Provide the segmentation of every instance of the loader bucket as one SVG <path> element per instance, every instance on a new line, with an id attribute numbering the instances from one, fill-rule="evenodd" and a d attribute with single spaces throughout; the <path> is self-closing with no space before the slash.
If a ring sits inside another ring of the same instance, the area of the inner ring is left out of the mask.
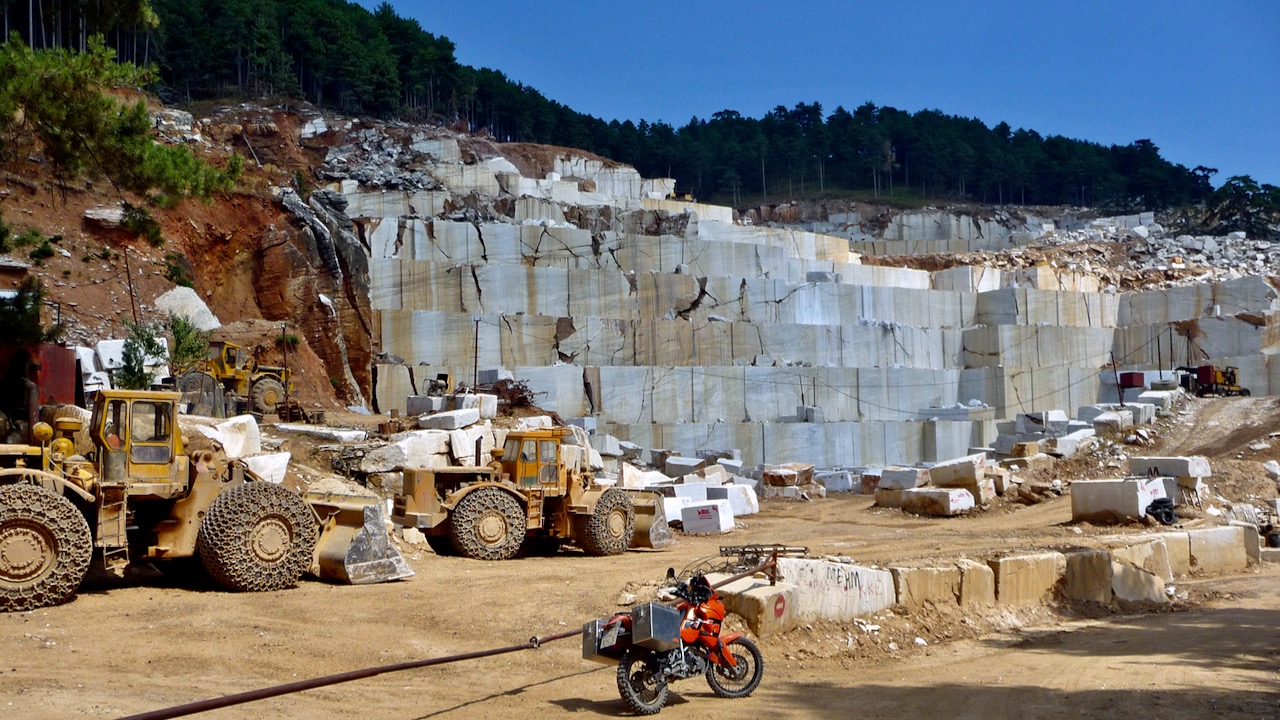
<path id="1" fill-rule="evenodd" d="M 378 498 L 312 493 L 302 495 L 319 517 L 321 528 L 310 570 L 312 574 L 326 580 L 350 584 L 370 584 L 390 581 L 413 576 L 414 572 L 396 549 L 391 545 L 382 504 Z"/>
<path id="2" fill-rule="evenodd" d="M 634 508 L 635 520 L 635 530 L 630 547 L 640 548 L 665 549 L 675 544 L 676 540 L 668 521 L 661 495 L 650 491 L 628 491 Z"/>

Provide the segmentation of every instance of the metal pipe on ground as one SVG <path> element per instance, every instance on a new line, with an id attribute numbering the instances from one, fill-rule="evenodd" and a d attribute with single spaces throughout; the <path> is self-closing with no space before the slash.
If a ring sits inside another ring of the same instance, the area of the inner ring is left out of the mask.
<path id="1" fill-rule="evenodd" d="M 717 589 L 728 584 L 747 577 L 750 577 L 763 570 L 772 568 L 774 572 L 770 573 L 770 580 L 773 585 L 776 581 L 776 575 L 777 559 L 776 555 L 771 559 L 754 568 L 725 579 L 713 585 L 713 589 Z"/>
<path id="2" fill-rule="evenodd" d="M 540 637 L 535 636 L 527 643 L 494 649 L 401 663 L 353 671 L 254 690 L 123 717 L 118 720 L 165 720 L 193 715 L 213 710 L 327 686 L 334 685 L 384 674 L 492 656 L 537 648 L 546 643 L 580 635 L 581 629 Z M 776 552 L 773 558 L 757 567 L 721 581 L 713 587 L 719 587 L 770 568 L 776 568 Z"/>
<path id="3" fill-rule="evenodd" d="M 360 670 L 301 681 L 190 703 L 183 705 L 124 717 L 119 720 L 162 720 L 188 716 L 208 711 L 302 691 L 372 677 L 383 674 L 509 653 L 529 649 L 535 649 L 548 642 L 580 635 L 580 629 L 548 636 L 531 638 L 527 643 L 495 649 L 402 663 Z"/>

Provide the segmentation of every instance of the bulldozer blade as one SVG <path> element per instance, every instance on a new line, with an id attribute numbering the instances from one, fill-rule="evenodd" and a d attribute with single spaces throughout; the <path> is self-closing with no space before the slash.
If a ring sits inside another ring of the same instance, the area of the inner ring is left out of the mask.
<path id="1" fill-rule="evenodd" d="M 381 502 L 376 498 L 363 498 L 345 497 L 338 501 L 331 496 L 303 495 L 315 510 L 321 521 L 321 532 L 312 562 L 311 573 L 322 579 L 350 584 L 372 584 L 406 578 L 415 574 L 401 555 L 391 543 Z"/>
<path id="2" fill-rule="evenodd" d="M 628 492 L 631 497 L 635 516 L 635 531 L 630 546 L 634 548 L 664 549 L 675 545 L 676 539 L 668 523 L 662 498 L 659 494 L 650 491 Z"/>

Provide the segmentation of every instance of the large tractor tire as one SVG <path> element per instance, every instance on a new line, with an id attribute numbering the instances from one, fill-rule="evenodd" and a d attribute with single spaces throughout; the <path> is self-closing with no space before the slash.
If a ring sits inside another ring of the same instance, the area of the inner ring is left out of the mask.
<path id="1" fill-rule="evenodd" d="M 93 551 L 92 536 L 84 515 L 66 498 L 34 485 L 17 484 L 0 486 L 0 611 L 21 611 L 63 603 L 74 594 L 86 574 Z"/>
<path id="2" fill-rule="evenodd" d="M 234 591 L 270 591 L 294 587 L 311 562 L 319 530 L 314 514 L 300 496 L 278 485 L 259 482 L 249 482 L 226 491 L 215 499 L 201 523 L 197 538 L 197 548 L 206 570 L 219 585 Z"/>
<path id="3" fill-rule="evenodd" d="M 634 508 L 628 495 L 619 489 L 611 488 L 603 493 L 591 514 L 574 517 L 574 540 L 587 554 L 596 556 L 615 555 L 624 553 L 630 545 L 635 529 L 635 519 Z"/>
<path id="4" fill-rule="evenodd" d="M 266 414 L 275 412 L 276 406 L 284 401 L 285 391 L 283 384 L 277 379 L 273 377 L 262 377 L 253 383 L 250 393 L 252 407 L 259 412 Z"/>
<path id="5" fill-rule="evenodd" d="M 490 560 L 504 560 L 513 557 L 518 551 L 524 539 L 526 530 L 526 516 L 519 502 L 510 494 L 496 487 L 484 487 L 470 493 L 459 502 L 450 516 L 450 529 L 453 545 L 461 555 L 471 558 Z"/>

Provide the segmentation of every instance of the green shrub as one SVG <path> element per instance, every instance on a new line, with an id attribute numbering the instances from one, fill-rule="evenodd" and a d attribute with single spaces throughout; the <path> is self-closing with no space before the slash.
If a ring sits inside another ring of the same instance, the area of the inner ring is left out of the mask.
<path id="1" fill-rule="evenodd" d="M 172 371 L 176 376 L 180 376 L 200 364 L 208 357 L 211 331 L 201 331 L 188 319 L 182 316 L 170 314 L 168 326 L 173 348 L 169 358 Z"/>
<path id="2" fill-rule="evenodd" d="M 154 247 L 161 247 L 165 243 L 160 227 L 148 209 L 127 203 L 123 203 L 124 217 L 122 224 L 124 228 L 143 238 Z"/>
<path id="3" fill-rule="evenodd" d="M 48 328 L 44 328 L 41 321 L 41 309 L 44 304 L 44 289 L 37 278 L 29 276 L 21 284 L 12 297 L 0 297 L 0 337 L 19 346 L 27 346 L 45 342 L 53 342 L 59 339 L 65 328 L 60 324 L 55 324 Z"/>
<path id="4" fill-rule="evenodd" d="M 122 356 L 122 367 L 114 372 L 113 379 L 119 389 L 148 389 L 152 383 L 154 378 L 146 366 L 148 359 L 152 359 L 167 362 L 168 356 L 167 348 L 156 338 L 163 330 L 162 326 L 143 323 L 137 324 L 126 321 L 129 335 L 125 340 Z"/>
<path id="5" fill-rule="evenodd" d="M 292 351 L 296 349 L 300 342 L 300 338 L 296 334 L 288 333 L 284 333 L 277 336 L 275 342 L 278 347 Z"/>
<path id="6" fill-rule="evenodd" d="M 190 263 L 184 255 L 177 253 L 170 253 L 165 256 L 166 267 L 165 278 L 176 285 L 186 287 L 194 287 L 192 280 L 187 276 L 187 267 Z"/>
<path id="7" fill-rule="evenodd" d="M 21 248 L 35 246 L 46 240 L 37 229 L 31 228 L 15 237 L 13 242 L 16 248 Z"/>
<path id="8" fill-rule="evenodd" d="M 82 177 L 108 176 L 117 188 L 156 197 L 161 204 L 187 197 L 208 198 L 211 193 L 232 189 L 242 170 L 243 159 L 233 155 L 223 170 L 207 164 L 185 146 L 162 145 L 154 140 L 152 122 L 143 99 L 128 105 L 103 91 L 105 87 L 145 85 L 154 75 L 154 70 L 115 62 L 115 54 L 99 35 L 90 37 L 82 53 L 64 49 L 31 50 L 14 33 L 0 49 L 0 135 L 21 140 L 0 142 L 0 164 L 22 161 L 31 154 L 39 153 L 56 182 L 68 184 Z M 44 3 L 46 13 L 53 3 Z"/>
<path id="9" fill-rule="evenodd" d="M 29 256 L 32 260 L 39 263 L 55 254 L 55 251 L 47 239 L 41 242 L 37 247 L 30 251 Z"/>

